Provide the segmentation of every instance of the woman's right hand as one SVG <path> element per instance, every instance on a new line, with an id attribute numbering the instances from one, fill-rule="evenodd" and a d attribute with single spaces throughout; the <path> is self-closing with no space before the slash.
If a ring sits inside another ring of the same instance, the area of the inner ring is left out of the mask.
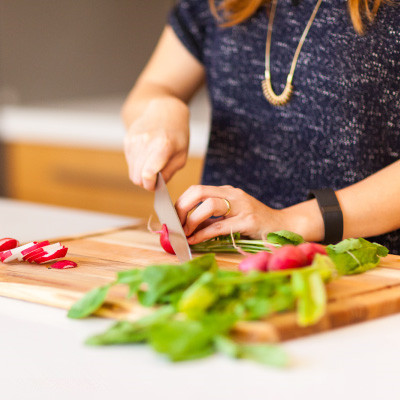
<path id="1" fill-rule="evenodd" d="M 124 139 L 124 149 L 129 171 L 129 176 L 133 183 L 149 190 L 154 190 L 157 177 L 157 173 L 161 171 L 166 182 L 173 176 L 175 172 L 184 166 L 187 160 L 189 141 L 189 110 L 187 105 L 179 99 L 170 97 L 151 100 L 142 115 L 131 124 Z"/>

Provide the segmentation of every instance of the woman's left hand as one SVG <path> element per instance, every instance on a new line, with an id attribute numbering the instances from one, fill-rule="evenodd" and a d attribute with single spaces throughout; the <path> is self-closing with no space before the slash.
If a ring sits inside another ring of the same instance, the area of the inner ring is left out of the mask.
<path id="1" fill-rule="evenodd" d="M 272 209 L 246 193 L 242 190 L 231 186 L 208 186 L 196 185 L 190 187 L 177 201 L 175 205 L 178 214 L 188 240 L 189 244 L 196 244 L 220 235 L 230 234 L 232 232 L 238 232 L 244 235 L 254 238 L 260 238 L 264 232 L 268 232 L 281 229 L 285 225 L 283 219 L 283 214 L 281 210 Z"/>

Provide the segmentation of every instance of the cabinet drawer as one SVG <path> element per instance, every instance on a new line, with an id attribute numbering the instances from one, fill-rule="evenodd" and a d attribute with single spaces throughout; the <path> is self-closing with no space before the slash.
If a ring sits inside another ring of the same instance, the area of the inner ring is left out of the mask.
<path id="1" fill-rule="evenodd" d="M 11 143 L 6 145 L 6 186 L 9 197 L 18 199 L 112 213 L 146 218 L 153 212 L 153 194 L 135 186 L 129 180 L 126 162 L 123 153 L 117 151 L 97 150 L 18 143 Z M 185 168 L 178 172 L 168 185 L 174 201 L 188 186 L 199 183 L 202 169 L 202 159 L 189 159 Z"/>

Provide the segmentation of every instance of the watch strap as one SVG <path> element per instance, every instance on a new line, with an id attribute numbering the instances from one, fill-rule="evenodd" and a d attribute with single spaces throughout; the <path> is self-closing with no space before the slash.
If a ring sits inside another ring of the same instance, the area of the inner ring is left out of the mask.
<path id="1" fill-rule="evenodd" d="M 309 199 L 316 198 L 319 207 L 323 218 L 325 234 L 322 243 L 327 244 L 336 243 L 342 240 L 343 236 L 343 214 L 334 190 L 331 188 L 324 188 L 322 189 L 316 189 L 310 190 L 307 198 Z"/>

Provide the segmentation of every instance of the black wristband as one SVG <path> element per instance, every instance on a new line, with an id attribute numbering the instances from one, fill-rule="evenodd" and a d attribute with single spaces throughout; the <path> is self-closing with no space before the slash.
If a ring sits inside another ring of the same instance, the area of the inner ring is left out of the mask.
<path id="1" fill-rule="evenodd" d="M 307 198 L 309 199 L 316 198 L 323 218 L 325 233 L 322 243 L 327 244 L 336 243 L 342 240 L 343 234 L 343 215 L 334 190 L 330 188 L 323 189 L 318 189 L 310 190 Z"/>

